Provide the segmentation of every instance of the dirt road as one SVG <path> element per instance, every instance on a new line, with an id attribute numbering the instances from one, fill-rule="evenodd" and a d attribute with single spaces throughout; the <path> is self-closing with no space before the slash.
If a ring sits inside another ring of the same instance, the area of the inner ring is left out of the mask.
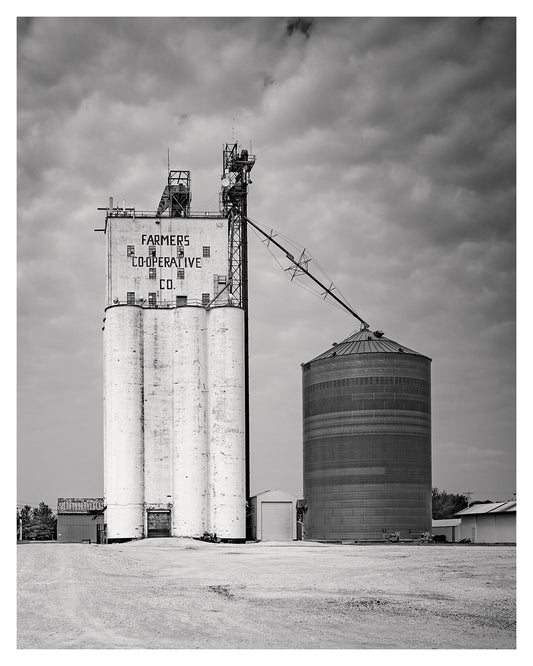
<path id="1" fill-rule="evenodd" d="M 395 545 L 371 546 L 263 543 L 242 545 L 212 544 L 184 539 L 155 539 L 110 546 L 47 543 L 18 546 L 18 648 L 488 648 L 515 648 L 515 549 L 510 547 Z"/>

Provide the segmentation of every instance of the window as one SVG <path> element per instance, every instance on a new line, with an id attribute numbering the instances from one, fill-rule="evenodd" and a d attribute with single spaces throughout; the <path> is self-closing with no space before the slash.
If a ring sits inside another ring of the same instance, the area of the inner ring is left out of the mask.
<path id="1" fill-rule="evenodd" d="M 156 250 L 155 246 L 149 246 L 149 253 L 148 251 L 149 256 L 156 256 Z"/>
<path id="2" fill-rule="evenodd" d="M 224 275 L 218 275 L 217 277 L 217 281 L 219 285 L 225 285 L 226 283 L 226 276 Z"/>
<path id="3" fill-rule="evenodd" d="M 156 279 L 156 268 L 149 268 L 149 278 L 152 279 Z"/>
<path id="4" fill-rule="evenodd" d="M 180 245 L 178 245 L 177 248 L 177 256 L 179 257 L 183 257 L 184 255 L 184 247 Z"/>
<path id="5" fill-rule="evenodd" d="M 184 275 L 184 269 L 182 268 L 178 268 L 177 273 L 177 279 L 182 280 L 183 280 L 185 276 Z"/>
<path id="6" fill-rule="evenodd" d="M 176 297 L 176 306 L 179 307 L 187 305 L 187 296 L 185 295 L 179 295 L 177 296 Z"/>
<path id="7" fill-rule="evenodd" d="M 150 292 L 148 295 L 148 304 L 152 306 L 155 306 L 156 304 L 156 293 L 154 292 Z"/>
<path id="8" fill-rule="evenodd" d="M 135 292 L 127 292 L 127 304 L 130 305 L 134 305 L 135 303 Z"/>
<path id="9" fill-rule="evenodd" d="M 135 249 L 134 245 L 128 245 L 127 248 L 127 255 L 128 257 L 132 257 L 135 256 Z"/>
<path id="10" fill-rule="evenodd" d="M 203 246 L 203 257 L 205 258 L 209 258 L 210 256 L 210 246 Z"/>
<path id="11" fill-rule="evenodd" d="M 207 306 L 210 302 L 210 294 L 208 293 L 202 293 L 202 304 L 203 306 Z"/>

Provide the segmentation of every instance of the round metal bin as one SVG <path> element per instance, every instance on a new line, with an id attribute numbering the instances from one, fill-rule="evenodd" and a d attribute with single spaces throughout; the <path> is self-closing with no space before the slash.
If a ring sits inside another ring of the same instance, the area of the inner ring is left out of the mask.
<path id="1" fill-rule="evenodd" d="M 303 372 L 303 427 L 304 493 L 307 503 L 305 522 L 305 538 L 311 540 L 339 541 L 362 540 L 388 540 L 394 534 L 401 539 L 417 538 L 424 532 L 431 530 L 431 394 L 430 359 L 387 338 L 379 331 L 373 332 L 363 329 L 302 366 Z"/>

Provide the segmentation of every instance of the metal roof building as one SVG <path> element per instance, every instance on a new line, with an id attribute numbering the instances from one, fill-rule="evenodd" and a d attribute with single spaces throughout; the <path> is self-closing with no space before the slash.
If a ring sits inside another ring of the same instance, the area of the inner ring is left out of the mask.
<path id="1" fill-rule="evenodd" d="M 461 533 L 463 538 L 468 538 L 474 543 L 516 543 L 516 500 L 496 503 L 475 504 L 455 514 L 457 518 L 461 518 Z"/>
<path id="2" fill-rule="evenodd" d="M 501 513 L 516 513 L 516 501 L 507 501 L 505 502 L 489 503 L 475 504 L 455 514 L 456 516 L 479 515 Z"/>
<path id="3" fill-rule="evenodd" d="M 455 519 L 437 519 L 432 520 L 432 536 L 441 536 L 445 537 L 446 541 L 453 543 L 461 540 L 461 518 Z"/>
<path id="4" fill-rule="evenodd" d="M 57 507 L 57 541 L 65 543 L 102 543 L 104 539 L 103 529 L 104 523 L 103 513 L 104 507 L 104 498 L 58 498 Z"/>
<path id="5" fill-rule="evenodd" d="M 286 541 L 297 540 L 297 515 L 296 511 L 297 497 L 278 490 L 268 490 L 251 497 L 251 515 L 252 539 L 267 541 Z"/>

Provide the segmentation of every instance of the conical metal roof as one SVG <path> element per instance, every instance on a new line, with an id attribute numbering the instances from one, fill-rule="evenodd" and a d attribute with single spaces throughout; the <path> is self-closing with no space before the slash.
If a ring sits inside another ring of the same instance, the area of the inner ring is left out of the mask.
<path id="1" fill-rule="evenodd" d="M 402 345 L 395 341 L 385 337 L 382 331 L 375 331 L 373 332 L 368 329 L 363 329 L 352 334 L 340 343 L 334 343 L 332 347 L 310 361 L 310 362 L 331 357 L 357 354 L 376 353 L 405 353 L 420 356 L 424 355 Z"/>

